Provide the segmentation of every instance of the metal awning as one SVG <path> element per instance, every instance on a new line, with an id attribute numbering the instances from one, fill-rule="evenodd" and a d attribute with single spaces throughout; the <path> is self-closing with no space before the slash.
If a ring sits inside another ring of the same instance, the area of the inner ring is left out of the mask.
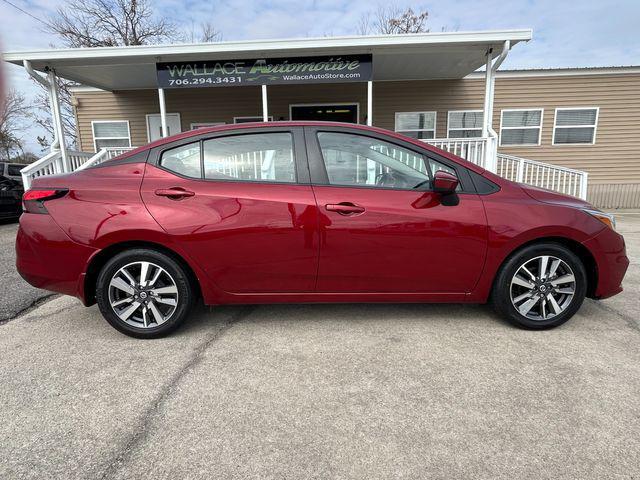
<path id="1" fill-rule="evenodd" d="M 38 51 L 10 52 L 3 55 L 5 61 L 20 65 L 26 60 L 30 62 L 33 68 L 40 71 L 54 70 L 58 76 L 86 85 L 106 90 L 157 89 L 156 72 L 156 62 L 198 61 L 326 55 L 373 54 L 373 81 L 462 78 L 486 64 L 488 50 L 493 48 L 493 56 L 498 56 L 505 41 L 509 41 L 512 46 L 519 42 L 531 40 L 532 32 L 529 28 L 514 30 L 471 32 L 449 32 L 397 35 L 360 36 L 274 40 L 222 42 L 218 43 L 65 49 L 54 49 Z"/>

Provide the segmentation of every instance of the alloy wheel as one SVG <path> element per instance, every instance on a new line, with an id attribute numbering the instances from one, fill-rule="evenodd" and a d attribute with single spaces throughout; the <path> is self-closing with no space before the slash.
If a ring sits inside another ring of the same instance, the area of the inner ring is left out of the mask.
<path id="1" fill-rule="evenodd" d="M 178 305 L 178 290 L 175 280 L 166 270 L 154 263 L 146 261 L 138 261 L 126 265 L 119 269 L 112 277 L 109 284 L 109 302 L 115 314 L 123 321 L 130 325 L 140 328 L 154 328 L 166 322 L 176 310 Z"/>
<path id="2" fill-rule="evenodd" d="M 562 313 L 569 307 L 576 291 L 576 279 L 572 270 L 566 262 L 554 256 L 544 255 L 533 258 L 527 261 L 518 268 L 511 281 L 510 290 L 510 297 L 513 305 L 519 313 L 530 320 L 541 321 L 548 320 Z"/>

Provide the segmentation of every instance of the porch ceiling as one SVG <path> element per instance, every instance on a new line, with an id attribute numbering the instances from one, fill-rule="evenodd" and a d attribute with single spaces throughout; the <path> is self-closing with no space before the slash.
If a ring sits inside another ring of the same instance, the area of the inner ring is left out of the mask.
<path id="1" fill-rule="evenodd" d="M 467 32 L 451 32 L 399 35 L 337 37 L 329 38 L 224 42 L 205 44 L 166 45 L 48 50 L 4 53 L 4 61 L 20 65 L 28 59 L 36 70 L 54 69 L 59 76 L 75 81 L 83 85 L 109 90 L 144 89 L 157 88 L 155 63 L 158 62 L 289 57 L 298 56 L 362 54 L 369 53 L 373 55 L 374 81 L 393 80 L 440 79 L 462 78 L 485 64 L 487 48 L 494 47 L 494 55 L 498 55 L 504 41 L 509 40 L 512 46 L 519 42 L 531 39 L 531 29 L 518 30 Z"/>

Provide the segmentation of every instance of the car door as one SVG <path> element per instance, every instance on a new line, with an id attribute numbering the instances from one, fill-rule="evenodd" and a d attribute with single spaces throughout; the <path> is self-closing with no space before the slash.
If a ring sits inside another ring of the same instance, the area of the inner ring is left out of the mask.
<path id="1" fill-rule="evenodd" d="M 310 185 L 302 130 L 293 128 L 258 128 L 223 132 L 184 139 L 152 151 L 142 185 L 142 197 L 150 212 L 166 232 L 170 234 L 207 273 L 211 281 L 224 291 L 234 293 L 290 292 L 312 292 L 315 286 L 318 256 L 316 203 Z"/>
<path id="2" fill-rule="evenodd" d="M 343 128 L 305 127 L 313 188 L 318 205 L 321 245 L 317 286 L 317 292 L 394 292 L 417 293 L 464 293 L 472 290 L 482 270 L 487 245 L 487 225 L 482 201 L 472 188 L 469 174 L 460 166 L 443 158 L 430 158 L 410 144 L 400 145 L 397 140 L 377 133 Z M 432 175 L 438 169 L 443 169 L 457 174 L 461 182 L 460 191 L 446 199 L 431 190 Z"/>

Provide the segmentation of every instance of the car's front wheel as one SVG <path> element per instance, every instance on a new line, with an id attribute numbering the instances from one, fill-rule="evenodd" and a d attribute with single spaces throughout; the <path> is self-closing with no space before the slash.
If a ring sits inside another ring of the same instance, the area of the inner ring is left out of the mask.
<path id="1" fill-rule="evenodd" d="M 507 260 L 497 276 L 492 294 L 493 305 L 497 312 L 519 326 L 532 329 L 542 329 L 556 327 L 570 319 L 580 307 L 585 297 L 587 289 L 587 277 L 583 263 L 574 253 L 562 245 L 553 243 L 545 243 L 531 245 L 522 249 Z"/>
<path id="2" fill-rule="evenodd" d="M 148 249 L 132 249 L 117 254 L 104 265 L 98 276 L 96 288 L 96 299 L 101 312 L 107 321 L 116 329 L 130 336 L 141 338 L 156 338 L 168 334 L 180 325 L 188 315 L 194 300 L 194 294 L 187 274 L 182 266 L 172 258 L 160 252 Z"/>

